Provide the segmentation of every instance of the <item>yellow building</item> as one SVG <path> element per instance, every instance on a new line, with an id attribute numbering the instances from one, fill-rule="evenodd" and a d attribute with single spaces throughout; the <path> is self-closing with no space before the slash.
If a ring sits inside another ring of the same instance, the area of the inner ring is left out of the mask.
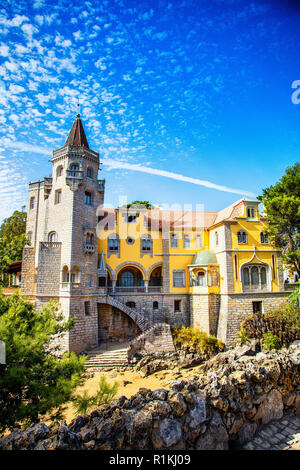
<path id="1" fill-rule="evenodd" d="M 127 341 L 158 323 L 184 325 L 190 325 L 216 335 L 228 344 L 232 343 L 243 319 L 253 312 L 264 312 L 279 307 L 286 299 L 280 252 L 271 246 L 264 232 L 267 223 L 259 210 L 259 201 L 244 198 L 218 212 L 151 210 L 138 206 L 115 208 L 105 208 L 104 200 L 105 180 L 98 180 L 99 154 L 89 148 L 80 117 L 78 114 L 64 146 L 52 153 L 52 177 L 29 185 L 27 233 L 32 245 L 24 249 L 22 269 L 22 292 L 35 297 L 37 306 L 43 304 L 51 298 L 59 299 L 66 316 L 75 316 L 76 325 L 64 340 L 65 348 L 79 352 L 96 346 L 103 341 Z"/>

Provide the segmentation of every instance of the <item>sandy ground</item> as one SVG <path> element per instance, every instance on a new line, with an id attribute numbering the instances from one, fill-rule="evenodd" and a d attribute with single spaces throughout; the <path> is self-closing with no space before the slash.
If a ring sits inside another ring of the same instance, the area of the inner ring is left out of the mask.
<path id="1" fill-rule="evenodd" d="M 85 389 L 90 395 L 94 395 L 97 392 L 99 380 L 103 374 L 106 378 L 108 383 L 113 384 L 116 380 L 119 385 L 117 393 L 115 398 L 122 396 L 130 397 L 138 392 L 140 388 L 147 388 L 151 390 L 162 388 L 169 390 L 170 386 L 170 383 L 177 379 L 184 379 L 198 375 L 198 367 L 193 367 L 195 368 L 178 370 L 177 368 L 169 370 L 160 371 L 147 377 L 141 377 L 138 371 L 129 371 L 119 372 L 115 370 L 94 372 L 92 377 L 87 379 L 82 386 L 78 387 L 75 392 L 77 394 L 81 394 Z M 72 403 L 67 403 L 64 408 L 63 418 L 68 424 L 76 417 Z M 43 422 L 47 422 L 47 420 L 42 420 Z"/>

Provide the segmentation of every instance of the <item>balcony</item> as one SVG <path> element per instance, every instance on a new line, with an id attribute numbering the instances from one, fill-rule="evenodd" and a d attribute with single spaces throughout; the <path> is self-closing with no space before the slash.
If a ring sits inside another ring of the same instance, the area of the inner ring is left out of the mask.
<path id="1" fill-rule="evenodd" d="M 105 188 L 105 179 L 101 180 L 98 180 L 98 191 L 103 192 Z"/>
<path id="2" fill-rule="evenodd" d="M 95 245 L 93 244 L 88 243 L 84 243 L 84 249 L 83 247 L 84 253 L 94 253 L 95 251 Z"/>
<path id="3" fill-rule="evenodd" d="M 83 177 L 83 172 L 80 170 L 67 170 L 67 178 L 69 178 L 82 179 Z"/>

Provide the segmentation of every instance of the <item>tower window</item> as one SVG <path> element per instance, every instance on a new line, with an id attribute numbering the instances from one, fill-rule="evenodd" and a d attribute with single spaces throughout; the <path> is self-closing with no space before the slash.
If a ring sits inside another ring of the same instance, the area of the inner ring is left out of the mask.
<path id="1" fill-rule="evenodd" d="M 51 231 L 48 235 L 48 242 L 57 242 L 57 234 L 54 230 L 52 233 Z"/>
<path id="2" fill-rule="evenodd" d="M 31 197 L 30 200 L 30 208 L 31 210 L 34 209 L 35 205 L 35 197 Z"/>
<path id="3" fill-rule="evenodd" d="M 63 171 L 63 166 L 61 165 L 57 167 L 56 173 L 56 177 L 60 177 L 62 175 Z"/>
<path id="4" fill-rule="evenodd" d="M 57 204 L 61 203 L 62 197 L 62 191 L 60 190 L 56 190 L 55 193 L 55 204 Z"/>
<path id="5" fill-rule="evenodd" d="M 89 178 L 93 178 L 93 169 L 90 167 L 87 168 L 86 176 Z"/>
<path id="6" fill-rule="evenodd" d="M 92 193 L 88 191 L 85 191 L 85 204 L 91 206 L 92 206 Z"/>
<path id="7" fill-rule="evenodd" d="M 89 316 L 91 314 L 90 307 L 90 301 L 85 301 L 84 304 L 84 312 L 86 316 Z"/>

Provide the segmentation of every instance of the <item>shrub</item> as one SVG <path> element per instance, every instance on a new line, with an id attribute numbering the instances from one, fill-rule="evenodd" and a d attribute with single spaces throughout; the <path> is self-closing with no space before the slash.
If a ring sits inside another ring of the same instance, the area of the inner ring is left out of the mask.
<path id="1" fill-rule="evenodd" d="M 251 333 L 246 330 L 241 330 L 236 334 L 237 340 L 237 344 L 240 345 L 245 345 L 247 342 L 251 337 Z"/>
<path id="2" fill-rule="evenodd" d="M 115 396 L 119 385 L 116 381 L 111 385 L 107 383 L 105 376 L 101 376 L 98 387 L 99 388 L 96 394 L 92 396 L 88 395 L 87 391 L 84 391 L 82 395 L 75 395 L 73 398 L 73 406 L 75 410 L 75 414 L 78 415 L 86 414 L 93 409 L 98 406 L 111 403 Z"/>
<path id="3" fill-rule="evenodd" d="M 276 349 L 280 349 L 281 347 L 281 343 L 280 338 L 276 335 L 272 334 L 269 330 L 268 332 L 263 334 L 263 344 L 265 348 L 269 350 Z"/>
<path id="4" fill-rule="evenodd" d="M 270 332 L 280 338 L 281 344 L 287 347 L 294 341 L 300 338 L 300 308 L 289 303 L 280 308 L 282 309 L 270 311 L 264 314 L 259 313 L 251 315 L 242 322 L 240 330 L 249 332 L 254 337 L 259 339 L 263 338 L 264 333 Z"/>
<path id="5" fill-rule="evenodd" d="M 224 350 L 225 346 L 223 342 L 212 335 L 208 335 L 204 332 L 195 328 L 189 327 L 183 327 L 179 329 L 178 327 L 173 327 L 173 336 L 174 344 L 180 347 L 183 346 L 187 346 L 192 348 L 197 349 L 203 352 L 214 353 Z"/>

